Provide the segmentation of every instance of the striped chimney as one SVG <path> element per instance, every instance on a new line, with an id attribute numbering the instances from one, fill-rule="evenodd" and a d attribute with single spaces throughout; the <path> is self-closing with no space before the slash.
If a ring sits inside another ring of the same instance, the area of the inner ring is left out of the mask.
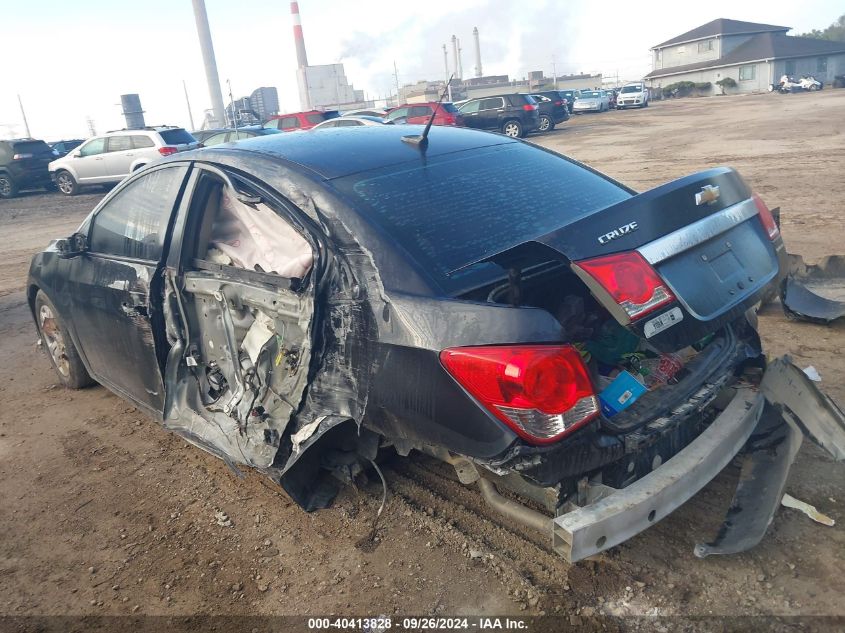
<path id="1" fill-rule="evenodd" d="M 293 30 L 296 49 L 298 67 L 302 68 L 308 66 L 308 64 L 299 10 L 298 2 L 292 1 L 290 5 L 293 22 Z"/>

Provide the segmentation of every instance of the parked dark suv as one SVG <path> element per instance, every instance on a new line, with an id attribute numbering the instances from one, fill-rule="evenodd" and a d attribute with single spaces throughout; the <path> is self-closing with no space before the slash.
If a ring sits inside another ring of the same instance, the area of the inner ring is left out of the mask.
<path id="1" fill-rule="evenodd" d="M 535 92 L 530 95 L 538 104 L 540 119 L 539 132 L 547 132 L 553 130 L 556 124 L 564 122 L 570 118 L 566 100 L 559 91 L 552 91 Z"/>
<path id="2" fill-rule="evenodd" d="M 13 198 L 20 189 L 52 188 L 52 184 L 47 165 L 58 156 L 44 141 L 26 138 L 0 141 L 0 198 Z"/>
<path id="3" fill-rule="evenodd" d="M 499 131 L 510 137 L 522 137 L 540 127 L 540 119 L 538 106 L 536 102 L 531 96 L 522 94 L 509 94 L 470 99 L 461 105 L 459 109 L 464 119 L 464 125 L 471 128 Z"/>

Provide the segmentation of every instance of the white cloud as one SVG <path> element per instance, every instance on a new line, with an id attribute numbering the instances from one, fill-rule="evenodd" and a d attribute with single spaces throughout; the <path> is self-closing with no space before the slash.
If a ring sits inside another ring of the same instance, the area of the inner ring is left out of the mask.
<path id="1" fill-rule="evenodd" d="M 699 4 L 662 0 L 634 3 L 624 0 L 565 2 L 558 0 L 431 0 L 421 3 L 386 3 L 382 1 L 299 0 L 310 64 L 344 62 L 348 79 L 373 97 L 394 91 L 393 64 L 395 60 L 401 83 L 444 76 L 442 45 L 446 42 L 451 59 L 451 34 L 462 39 L 464 76 L 471 76 L 475 62 L 471 28 L 479 26 L 484 74 L 505 74 L 521 78 L 531 69 L 551 73 L 553 57 L 559 73 L 598 71 L 633 79 L 649 70 L 648 47 L 718 17 L 790 25 L 801 31 L 825 27 L 843 13 L 839 0 L 810 0 L 797 4 L 751 0 L 741 3 L 719 0 Z M 92 115 L 99 131 L 122 127 L 118 96 L 126 92 L 139 92 L 148 122 L 189 125 L 181 80 L 186 80 L 196 123 L 210 105 L 191 5 L 187 0 L 146 0 L 142 3 L 112 0 L 31 0 L 26 3 L 2 0 L 4 6 L 0 59 L 20 61 L 4 64 L 3 90 L 0 94 L 0 136 L 24 133 L 16 96 L 21 93 L 33 135 L 51 140 L 87 135 L 85 116 Z M 277 86 L 284 109 L 296 109 L 295 57 L 288 3 L 280 0 L 206 0 L 223 93 L 230 78 L 236 98 L 262 85 Z"/>

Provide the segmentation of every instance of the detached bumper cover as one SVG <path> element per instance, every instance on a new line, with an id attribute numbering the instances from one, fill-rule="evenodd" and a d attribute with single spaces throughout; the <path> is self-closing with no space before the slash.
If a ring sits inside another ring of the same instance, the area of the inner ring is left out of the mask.
<path id="1" fill-rule="evenodd" d="M 552 523 L 554 549 L 569 561 L 575 562 L 623 542 L 674 511 L 714 478 L 736 455 L 742 451 L 740 480 L 730 508 L 714 542 L 696 545 L 694 552 L 699 557 L 745 551 L 761 541 L 780 503 L 790 468 L 805 435 L 827 451 L 838 461 L 845 461 L 845 415 L 833 401 L 819 390 L 811 380 L 785 356 L 770 362 L 759 389 L 748 387 L 739 388 L 730 403 L 705 431 L 684 449 L 654 471 L 624 489 L 614 490 L 596 502 L 559 516 Z"/>
<path id="2" fill-rule="evenodd" d="M 557 517 L 553 522 L 553 545 L 555 550 L 570 562 L 577 561 L 624 542 L 668 515 L 693 496 L 719 473 L 741 449 L 753 432 L 763 411 L 764 397 L 749 387 L 740 389 L 727 407 L 701 435 L 683 450 L 652 472 L 626 488 L 617 491 L 592 504 Z"/>

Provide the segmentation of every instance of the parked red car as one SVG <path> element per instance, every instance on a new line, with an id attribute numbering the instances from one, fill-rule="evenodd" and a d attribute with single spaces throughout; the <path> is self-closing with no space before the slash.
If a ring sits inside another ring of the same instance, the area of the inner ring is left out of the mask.
<path id="1" fill-rule="evenodd" d="M 339 116 L 338 111 L 325 111 L 311 110 L 311 111 L 291 113 L 271 116 L 263 125 L 264 128 L 276 129 L 286 132 L 310 129 L 325 121 Z"/>
<path id="2" fill-rule="evenodd" d="M 434 111 L 436 113 L 432 125 L 459 126 L 464 126 L 463 116 L 452 103 L 448 102 L 439 103 L 435 102 L 406 104 L 388 111 L 384 118 L 388 121 L 398 124 L 426 124 Z"/>

